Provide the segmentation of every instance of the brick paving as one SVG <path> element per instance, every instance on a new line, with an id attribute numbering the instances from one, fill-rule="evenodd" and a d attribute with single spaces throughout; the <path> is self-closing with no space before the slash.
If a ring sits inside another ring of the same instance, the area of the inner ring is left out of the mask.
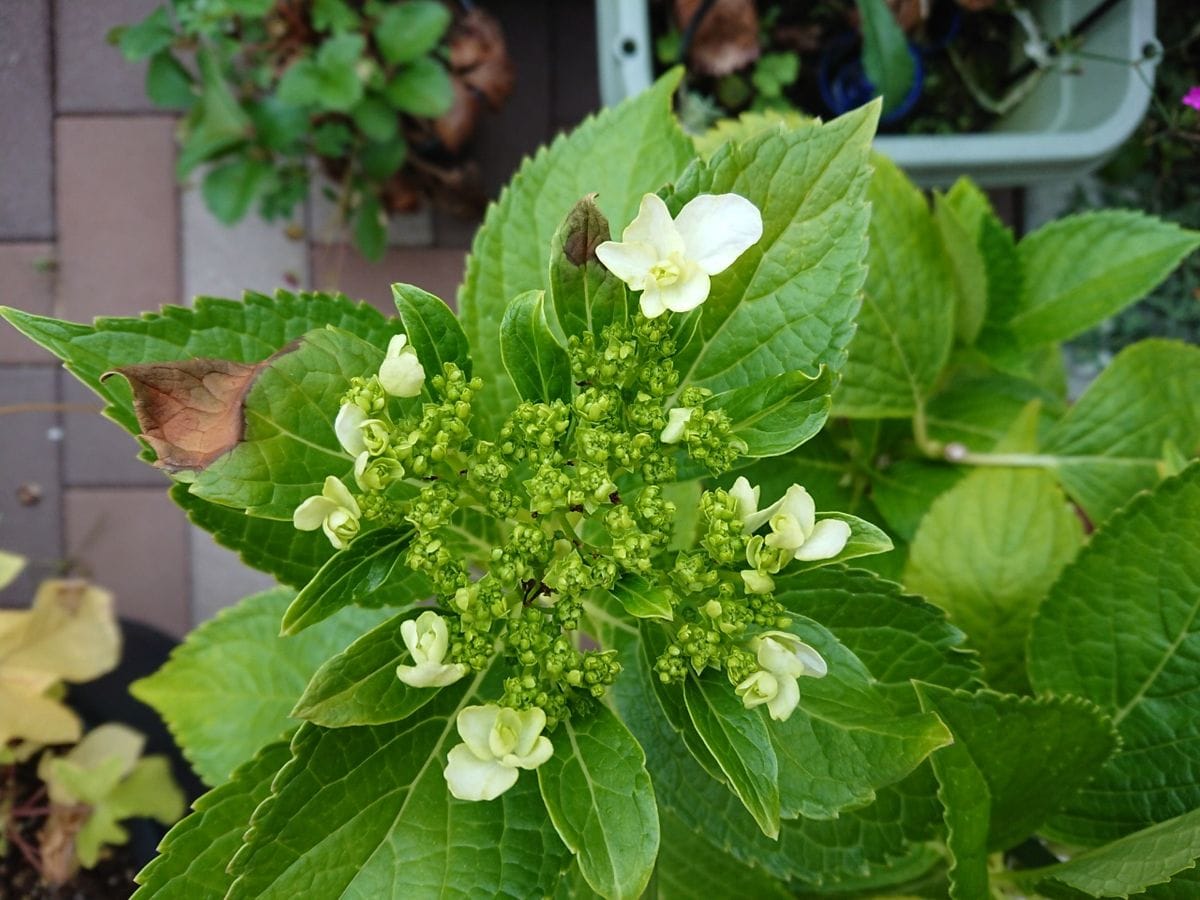
<path id="1" fill-rule="evenodd" d="M 476 222 L 429 210 L 392 222 L 387 254 L 379 264 L 366 262 L 327 227 L 328 205 L 317 189 L 292 225 L 308 226 L 305 237 L 289 238 L 283 223 L 268 224 L 251 217 L 230 230 L 213 221 L 198 196 L 198 176 L 181 185 L 174 180 L 174 116 L 153 106 L 143 94 L 144 66 L 127 64 L 104 38 L 112 27 L 140 19 L 162 0 L 0 0 L 0 304 L 85 322 L 98 315 L 134 315 L 165 303 L 185 303 L 197 295 L 238 296 L 243 289 L 270 291 L 280 286 L 338 289 L 391 313 L 390 283 L 408 280 L 452 302 Z M 36 404 L 37 409 L 0 417 L 0 547 L 30 556 L 32 570 L 0 595 L 0 606 L 25 606 L 39 577 L 68 571 L 93 578 L 116 593 L 119 612 L 177 635 L 269 582 L 190 524 L 165 496 L 166 477 L 137 459 L 138 446 L 122 429 L 95 413 L 100 401 L 42 351 L 0 323 L 0 406 Z M 486 118 L 474 144 L 486 190 L 493 196 L 527 153 L 598 106 L 593 3 L 586 0 L 488 0 L 506 28 L 518 74 L 517 90 L 503 111 Z"/>

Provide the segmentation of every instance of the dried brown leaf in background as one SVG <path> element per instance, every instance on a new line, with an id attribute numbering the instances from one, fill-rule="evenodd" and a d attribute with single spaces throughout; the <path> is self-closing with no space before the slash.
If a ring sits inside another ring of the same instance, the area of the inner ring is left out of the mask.
<path id="1" fill-rule="evenodd" d="M 689 50 L 689 62 L 693 69 L 703 74 L 720 77 L 741 69 L 758 59 L 760 54 L 759 33 L 759 22 L 754 0 L 717 0 L 705 14 L 693 34 Z M 701 5 L 702 0 L 675 0 L 675 14 L 678 27 L 684 32 Z"/>
<path id="2" fill-rule="evenodd" d="M 482 96 L 494 110 L 498 108 L 512 91 L 515 78 L 513 66 L 508 55 L 502 29 L 494 17 L 477 6 L 455 20 L 449 38 L 449 64 L 456 81 Z"/>

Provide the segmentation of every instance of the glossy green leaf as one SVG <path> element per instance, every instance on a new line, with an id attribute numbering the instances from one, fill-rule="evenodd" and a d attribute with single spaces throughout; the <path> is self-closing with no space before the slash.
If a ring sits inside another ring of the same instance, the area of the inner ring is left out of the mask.
<path id="1" fill-rule="evenodd" d="M 160 6 L 139 22 L 116 29 L 109 36 L 110 42 L 115 41 L 125 59 L 130 62 L 137 62 L 151 57 L 170 46 L 175 36 L 167 6 Z"/>
<path id="2" fill-rule="evenodd" d="M 191 108 L 197 100 L 193 76 L 168 49 L 154 54 L 147 67 L 145 85 L 147 95 L 156 105 L 186 110 Z"/>
<path id="3" fill-rule="evenodd" d="M 604 110 L 526 161 L 487 213 L 483 225 L 476 234 L 457 306 L 476 358 L 477 373 L 486 381 L 479 402 L 484 437 L 495 431 L 517 401 L 516 391 L 503 368 L 498 340 L 500 324 L 508 300 L 525 291 L 548 288 L 551 238 L 575 204 L 584 196 L 596 191 L 599 205 L 610 222 L 622 225 L 632 220 L 644 192 L 657 190 L 662 184 L 675 178 L 694 155 L 690 140 L 683 134 L 671 113 L 671 99 L 682 73 L 664 75 L 652 88 L 614 108 Z M 629 159 L 636 158 L 637 166 L 629 166 Z"/>
<path id="4" fill-rule="evenodd" d="M 602 334 L 604 328 L 615 322 L 626 323 L 631 315 L 628 293 L 625 284 L 602 265 L 595 254 L 595 247 L 611 238 L 608 222 L 599 208 L 594 195 L 588 195 L 578 202 L 554 234 L 550 258 L 549 283 L 553 311 L 559 327 L 564 335 Z"/>
<path id="5" fill-rule="evenodd" d="M 611 594 L 626 612 L 637 618 L 661 619 L 670 621 L 673 617 L 673 606 L 668 592 L 661 587 L 639 576 L 627 574 L 612 589 Z"/>
<path id="6" fill-rule="evenodd" d="M 373 36 L 381 54 L 386 61 L 394 65 L 413 61 L 433 50 L 440 41 L 451 21 L 451 13 L 446 6 L 434 0 L 408 0 L 404 2 L 384 6 L 374 26 Z"/>
<path id="7" fill-rule="evenodd" d="M 421 289 L 407 284 L 393 284 L 392 293 L 404 332 L 416 352 L 428 377 L 442 373 L 445 362 L 456 363 L 469 380 L 472 373 L 471 349 L 458 319 L 444 301 Z"/>
<path id="8" fill-rule="evenodd" d="M 779 765 L 764 716 L 757 710 L 746 709 L 725 677 L 711 672 L 699 677 L 691 677 L 685 682 L 683 694 L 687 710 L 697 733 L 725 776 L 729 787 L 739 799 L 767 837 L 774 838 L 779 834 L 781 810 Z"/>
<path id="9" fill-rule="evenodd" d="M 871 482 L 872 499 L 876 508 L 885 519 L 888 528 L 904 541 L 911 541 L 916 533 L 921 521 L 937 498 L 958 483 L 965 475 L 961 468 L 952 466 L 915 460 L 902 460 L 874 475 Z"/>
<path id="10" fill-rule="evenodd" d="M 1068 339 L 1108 318 L 1151 291 L 1189 254 L 1200 247 L 1200 233 L 1131 210 L 1105 210 L 1085 213 L 1053 221 L 1023 239 L 1018 247 L 1024 277 L 1020 305 L 1006 326 L 1022 347 Z"/>
<path id="11" fill-rule="evenodd" d="M 956 292 L 940 235 L 923 195 L 896 165 L 877 156 L 868 194 L 871 204 L 869 266 L 861 311 L 842 382 L 835 397 L 835 414 L 861 418 L 908 417 L 917 411 L 948 359 L 954 336 Z"/>
<path id="12" fill-rule="evenodd" d="M 296 596 L 282 617 L 282 633 L 294 635 L 351 605 L 369 608 L 411 606 L 433 595 L 432 587 L 424 576 L 408 568 L 403 557 L 413 534 L 410 528 L 384 527 L 360 535 L 344 550 L 334 554 Z"/>
<path id="13" fill-rule="evenodd" d="M 1012 232 L 999 220 L 985 192 L 968 179 L 960 177 L 941 200 L 950 209 L 978 247 L 985 269 L 986 295 L 985 322 L 996 324 L 1006 322 L 1014 313 L 1020 301 L 1023 279 L 1020 260 Z"/>
<path id="14" fill-rule="evenodd" d="M 1168 450 L 1172 444 L 1190 457 L 1200 451 L 1200 348 L 1173 341 L 1145 340 L 1122 351 L 1044 438 L 1040 452 L 1054 458 L 1054 470 L 1067 493 L 1078 502 L 1093 523 L 1101 523 L 1139 491 L 1153 487 L 1161 479 Z"/>
<path id="15" fill-rule="evenodd" d="M 251 159 L 238 159 L 214 167 L 207 172 L 201 186 L 202 195 L 208 209 L 224 224 L 232 224 L 244 217 L 261 190 L 273 175 L 273 167 L 267 162 Z"/>
<path id="16" fill-rule="evenodd" d="M 814 377 L 800 372 L 789 372 L 714 396 L 706 404 L 706 408 L 720 409 L 729 416 L 733 434 L 747 445 L 745 455 L 749 457 L 774 457 L 786 453 L 815 436 L 822 428 L 829 414 L 833 384 L 832 372 L 822 366 Z"/>
<path id="17" fill-rule="evenodd" d="M 736 192 L 753 202 L 763 214 L 763 237 L 723 273 L 713 277 L 710 296 L 699 310 L 695 337 L 675 358 L 683 386 L 694 384 L 722 393 L 779 374 L 781 367 L 814 375 L 822 364 L 835 374 L 843 370 L 865 272 L 865 239 L 869 210 L 866 195 L 869 178 L 868 154 L 878 115 L 878 104 L 872 104 L 824 124 L 806 123 L 788 131 L 768 131 L 717 152 L 707 163 L 695 161 L 681 177 L 667 202 L 673 214 L 698 193 Z"/>
<path id="18" fill-rule="evenodd" d="M 504 366 L 521 399 L 537 402 L 549 402 L 553 400 L 569 400 L 572 392 L 571 369 L 566 351 L 556 340 L 547 323 L 544 307 L 544 291 L 529 291 L 514 298 L 505 311 L 500 329 L 499 340 Z"/>
<path id="19" fill-rule="evenodd" d="M 1200 523 L 1200 464 L 1192 464 L 1180 475 L 1139 496 L 1098 530 L 1073 564 L 1065 569 L 1035 617 L 1029 643 L 1029 677 L 1038 691 L 1082 696 L 1095 702 L 1116 721 L 1122 741 L 1121 750 L 1052 823 L 1051 834 L 1073 843 L 1092 845 L 1117 838 L 1200 807 L 1200 733 L 1196 728 L 1196 709 L 1200 707 Z"/>
<path id="20" fill-rule="evenodd" d="M 399 132 L 399 117 L 389 104 L 376 95 L 368 94 L 352 109 L 352 117 L 356 126 L 369 140 L 382 143 L 391 141 Z"/>
<path id="21" fill-rule="evenodd" d="M 437 693 L 436 689 L 411 687 L 397 678 L 397 665 L 412 661 L 401 634 L 401 624 L 419 614 L 420 610 L 401 613 L 375 627 L 325 663 L 315 673 L 291 713 L 294 718 L 307 720 L 317 725 L 336 728 L 361 725 L 381 725 L 403 720 L 433 699 Z"/>
<path id="22" fill-rule="evenodd" d="M 494 802 L 461 802 L 450 795 L 442 772 L 449 749 L 460 741 L 454 722 L 462 707 L 492 699 L 494 685 L 485 693 L 483 675 L 443 689 L 416 715 L 390 725 L 329 729 L 303 724 L 292 743 L 292 759 L 275 780 L 270 798 L 255 813 L 247 840 L 231 864 L 236 879 L 228 895 L 231 900 L 269 896 L 408 896 L 438 895 L 531 897 L 549 893 L 570 859 L 545 812 L 533 772 L 523 772 L 516 785 Z"/>
<path id="23" fill-rule="evenodd" d="M 674 813 L 668 810 L 661 813 L 662 840 L 655 875 L 661 896 L 685 900 L 744 900 L 749 897 L 758 900 L 789 900 L 792 896 L 783 882 L 738 860 L 702 838 Z"/>
<path id="24" fill-rule="evenodd" d="M 278 96 L 285 103 L 297 106 L 314 106 L 335 112 L 350 112 L 362 98 L 364 91 L 363 84 L 356 67 L 365 50 L 365 40 L 361 34 L 345 33 L 328 38 L 320 44 L 314 57 L 302 57 L 291 63 L 283 73 L 279 83 Z"/>
<path id="25" fill-rule="evenodd" d="M 211 787 L 225 781 L 236 766 L 295 725 L 288 715 L 313 674 L 325 660 L 383 618 L 381 612 L 351 609 L 298 637 L 282 638 L 277 625 L 294 592 L 279 587 L 250 597 L 195 629 L 156 673 L 132 684 L 130 693 L 159 712 L 199 776 Z"/>
<path id="26" fill-rule="evenodd" d="M 861 21 L 863 70 L 871 83 L 883 96 L 885 111 L 895 109 L 905 100 L 912 86 L 915 75 L 915 63 L 910 53 L 906 36 L 885 0 L 857 0 L 856 4 Z"/>
<path id="27" fill-rule="evenodd" d="M 189 490 L 204 499 L 246 510 L 248 514 L 289 521 L 296 507 L 310 496 L 320 495 L 325 476 L 349 477 L 353 462 L 341 447 L 333 430 L 334 419 L 351 379 L 376 372 L 384 356 L 383 349 L 329 326 L 306 334 L 295 350 L 283 353 L 262 370 L 244 401 L 246 427 L 242 441 L 197 474 Z"/>
<path id="28" fill-rule="evenodd" d="M 160 844 L 158 855 L 136 876 L 140 886 L 133 896 L 137 900 L 186 896 L 190 900 L 223 900 L 234 878 L 225 870 L 239 847 L 254 810 L 268 797 L 273 778 L 291 757 L 287 742 L 281 741 L 264 746 L 251 760 L 238 766 L 227 781 L 203 795 L 193 805 L 194 811 L 169 831 Z"/>
<path id="29" fill-rule="evenodd" d="M 982 328 L 987 312 L 988 290 L 987 265 L 976 235 L 964 221 L 955 206 L 939 193 L 934 193 L 934 218 L 950 268 L 956 295 L 955 316 L 955 331 L 957 339 L 964 344 L 972 344 Z"/>
<path id="30" fill-rule="evenodd" d="M 442 115 L 450 109 L 454 101 L 454 88 L 450 75 L 442 63 L 433 58 L 425 57 L 407 65 L 391 79 L 383 89 L 384 96 L 396 109 L 414 116 L 432 118 Z"/>
<path id="31" fill-rule="evenodd" d="M 639 898 L 651 878 L 659 848 L 659 818 L 650 777 L 646 770 L 644 753 L 635 738 L 608 707 L 599 704 L 594 712 L 565 721 L 555 733 L 555 754 L 537 769 L 538 782 L 547 811 L 565 845 L 574 853 L 581 872 L 592 889 L 606 898 Z"/>
<path id="32" fill-rule="evenodd" d="M 181 126 L 182 146 L 176 160 L 176 174 L 181 180 L 198 165 L 221 154 L 246 140 L 249 136 L 251 123 L 247 114 L 231 91 L 217 60 L 211 52 L 202 50 L 196 55 L 200 73 L 200 91 L 198 100 Z"/>

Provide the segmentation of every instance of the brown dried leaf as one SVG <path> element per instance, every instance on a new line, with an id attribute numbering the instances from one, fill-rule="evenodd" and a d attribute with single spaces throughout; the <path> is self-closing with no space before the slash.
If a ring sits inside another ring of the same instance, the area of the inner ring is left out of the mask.
<path id="1" fill-rule="evenodd" d="M 91 807 L 85 804 L 67 805 L 52 804 L 47 819 L 39 834 L 39 846 L 44 880 L 51 886 L 61 886 L 70 880 L 79 869 L 79 861 L 76 851 L 76 837 L 91 814 Z"/>
<path id="2" fill-rule="evenodd" d="M 476 93 L 456 76 L 453 81 L 454 101 L 450 109 L 433 122 L 433 128 L 441 144 L 452 154 L 458 154 L 462 149 L 473 133 L 480 114 L 480 101 Z"/>
<path id="3" fill-rule="evenodd" d="M 513 66 L 508 56 L 502 28 L 494 17 L 479 7 L 474 7 L 456 20 L 449 37 L 449 56 L 450 68 L 456 80 L 485 98 L 493 109 L 498 108 L 512 91 L 515 78 Z"/>
<path id="4" fill-rule="evenodd" d="M 139 364 L 121 367 L 102 376 L 102 380 L 115 373 L 127 378 L 134 395 L 134 408 L 145 439 L 159 457 L 155 464 L 169 472 L 202 470 L 241 441 L 244 431 L 243 402 L 256 377 L 267 363 L 247 364 L 223 360 L 202 358 L 160 363 Z"/>
<path id="5" fill-rule="evenodd" d="M 995 0 L 957 0 L 958 4 L 966 10 L 974 12 L 980 12 L 992 8 L 995 4 Z"/>
<path id="6" fill-rule="evenodd" d="M 930 12 L 930 0 L 886 0 L 903 31 L 910 32 L 926 20 Z"/>
<path id="7" fill-rule="evenodd" d="M 716 0 L 715 4 L 707 11 L 693 34 L 689 51 L 689 60 L 692 68 L 701 73 L 717 77 L 738 71 L 758 59 L 760 53 L 758 16 L 754 0 Z M 700 7 L 703 0 L 675 0 L 675 16 L 681 30 L 686 30 L 689 23 Z"/>

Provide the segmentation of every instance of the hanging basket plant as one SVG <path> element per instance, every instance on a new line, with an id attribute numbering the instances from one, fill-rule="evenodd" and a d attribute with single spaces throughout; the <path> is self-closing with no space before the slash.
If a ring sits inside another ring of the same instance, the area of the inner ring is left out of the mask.
<path id="1" fill-rule="evenodd" d="M 467 146 L 484 109 L 498 109 L 511 91 L 514 77 L 501 28 L 493 16 L 473 4 L 415 0 L 172 0 L 138 23 L 114 30 L 110 38 L 130 61 L 148 60 L 146 91 L 154 103 L 185 112 L 179 130 L 178 178 L 185 179 L 205 167 L 201 187 L 206 206 L 225 224 L 237 223 L 255 206 L 266 220 L 288 218 L 308 194 L 309 181 L 317 172 L 331 180 L 340 222 L 353 226 L 354 241 L 367 258 L 380 258 L 385 247 L 387 217 L 435 202 L 460 213 L 479 210 L 484 200 Z"/>

